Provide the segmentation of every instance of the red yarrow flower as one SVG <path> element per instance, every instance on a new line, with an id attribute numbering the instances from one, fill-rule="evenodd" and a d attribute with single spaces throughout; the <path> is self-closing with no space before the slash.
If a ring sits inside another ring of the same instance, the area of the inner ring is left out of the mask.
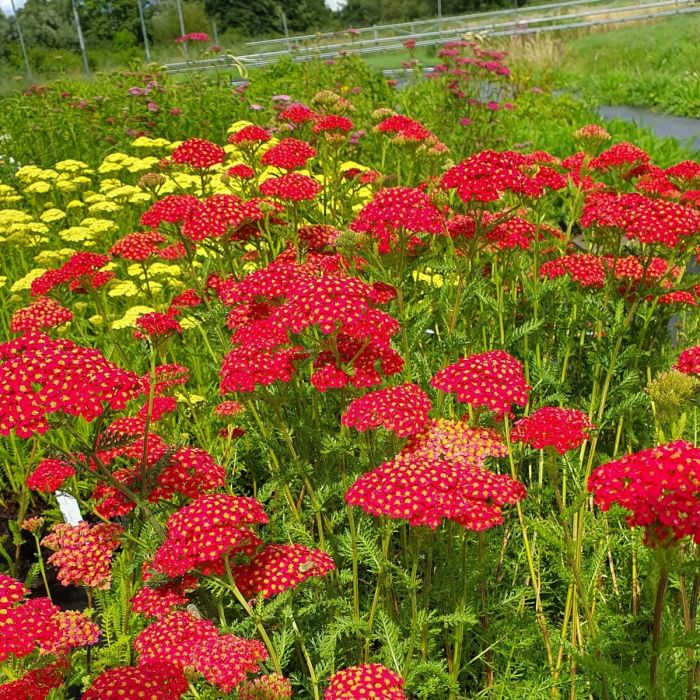
<path id="1" fill-rule="evenodd" d="M 49 428 L 48 417 L 61 412 L 91 421 L 103 413 L 107 406 L 117 411 L 123 409 L 128 401 L 138 396 L 142 391 L 141 381 L 135 373 L 121 369 L 104 358 L 99 351 L 78 346 L 68 340 L 54 339 L 40 333 L 27 333 L 20 337 L 0 344 L 0 434 L 7 435 L 13 430 L 21 437 L 29 437 L 35 433 L 44 434 Z"/>
<path id="2" fill-rule="evenodd" d="M 682 351 L 674 367 L 678 371 L 685 374 L 696 374 L 700 375 L 700 344 Z"/>
<path id="3" fill-rule="evenodd" d="M 156 660 L 152 660 L 147 663 L 141 663 L 136 667 L 121 667 L 113 668 L 103 672 L 95 678 L 89 688 L 82 696 L 82 700 L 158 700 L 180 700 L 188 688 L 188 683 L 181 669 L 174 665 Z"/>
<path id="4" fill-rule="evenodd" d="M 11 332 L 16 333 L 39 331 L 63 325 L 73 319 L 73 313 L 54 300 L 48 297 L 40 296 L 26 307 L 18 310 L 12 315 L 10 326 Z"/>
<path id="5" fill-rule="evenodd" d="M 511 415 L 512 405 L 526 406 L 530 389 L 525 379 L 522 364 L 509 354 L 501 350 L 495 350 L 470 356 L 440 370 L 431 380 L 431 386 L 447 393 L 455 393 L 458 401 L 475 406 L 482 406 L 493 412 L 498 416 Z"/>
<path id="6" fill-rule="evenodd" d="M 589 438 L 589 433 L 594 427 L 585 413 L 579 410 L 555 407 L 543 407 L 533 412 L 530 416 L 521 419 L 515 423 L 511 436 L 512 441 L 528 444 L 535 449 L 544 449 L 551 446 L 561 454 L 578 447 Z"/>
<path id="7" fill-rule="evenodd" d="M 695 543 L 700 543 L 700 450 L 687 442 L 680 440 L 631 454 L 598 467 L 589 478 L 588 489 L 594 496 L 594 503 L 606 511 L 615 503 L 630 512 L 626 519 L 630 527 L 643 527 L 645 531 L 645 542 L 651 546 L 668 544 L 687 536 L 691 537 Z"/>
<path id="8" fill-rule="evenodd" d="M 47 294 L 60 285 L 69 284 L 72 291 L 78 291 L 97 288 L 113 277 L 113 273 L 100 272 L 100 269 L 109 263 L 109 256 L 90 252 L 77 252 L 59 268 L 48 270 L 31 283 L 31 296 L 39 296 Z"/>
<path id="9" fill-rule="evenodd" d="M 139 317 L 136 321 L 136 325 L 139 330 L 134 330 L 134 337 L 138 339 L 150 339 L 156 341 L 161 340 L 176 334 L 182 335 L 182 328 L 174 316 L 168 313 L 154 312 L 150 312 Z"/>
<path id="10" fill-rule="evenodd" d="M 394 187 L 380 190 L 360 212 L 349 227 L 356 232 L 367 233 L 379 242 L 379 253 L 388 253 L 397 239 L 397 234 L 404 232 L 439 234 L 446 232 L 446 221 L 443 215 L 422 190 L 408 187 Z"/>
<path id="11" fill-rule="evenodd" d="M 288 173 L 279 177 L 275 177 L 267 179 L 260 186 L 260 193 L 266 196 L 275 197 L 281 200 L 295 202 L 306 201 L 314 199 L 322 189 L 320 183 L 312 177 L 297 173 Z"/>
<path id="12" fill-rule="evenodd" d="M 233 144 L 237 145 L 246 144 L 261 144 L 267 142 L 271 139 L 271 134 L 265 129 L 259 126 L 250 124 L 244 127 L 228 137 L 227 142 Z"/>
<path id="13" fill-rule="evenodd" d="M 332 676 L 324 695 L 324 700 L 357 700 L 363 698 L 375 698 L 383 700 L 406 700 L 406 696 L 403 690 L 404 679 L 393 671 L 379 664 L 364 664 L 359 666 L 351 667 L 342 670 Z"/>
<path id="14" fill-rule="evenodd" d="M 257 546 L 258 539 L 246 525 L 267 523 L 268 518 L 261 506 L 255 499 L 218 494 L 210 494 L 201 496 L 172 515 L 168 521 L 168 537 L 154 555 L 153 569 L 171 576 L 179 576 L 204 564 L 220 561 L 238 551 Z"/>
<path id="15" fill-rule="evenodd" d="M 292 138 L 288 138 L 281 141 L 270 148 L 264 153 L 261 159 L 262 164 L 279 168 L 285 170 L 295 170 L 304 167 L 308 160 L 315 157 L 317 153 L 316 149 L 306 142 Z"/>
<path id="16" fill-rule="evenodd" d="M 311 549 L 300 544 L 290 545 L 268 545 L 246 564 L 233 567 L 234 579 L 242 594 L 248 599 L 260 594 L 266 599 L 296 587 L 311 577 L 322 577 L 336 568 L 333 559 L 323 551 Z"/>
<path id="17" fill-rule="evenodd" d="M 444 460 L 416 452 L 401 455 L 360 477 L 346 493 L 345 498 L 349 505 L 361 507 L 368 514 L 409 521 L 410 526 L 427 526 L 435 530 L 445 518 L 454 521 L 471 531 L 482 531 L 503 523 L 502 506 L 516 503 L 525 497 L 526 491 L 523 485 L 509 476 L 497 474 L 465 460 Z"/>
<path id="18" fill-rule="evenodd" d="M 312 131 L 317 134 L 328 132 L 341 132 L 346 133 L 354 129 L 354 124 L 349 118 L 338 115 L 329 115 L 318 119 L 312 128 Z"/>
<path id="19" fill-rule="evenodd" d="M 49 458 L 41 461 L 34 470 L 27 478 L 26 483 L 30 489 L 40 491 L 47 493 L 52 493 L 61 487 L 66 480 L 76 474 L 75 470 L 73 466 L 66 462 L 55 458 Z"/>
<path id="20" fill-rule="evenodd" d="M 55 552 L 49 557 L 48 562 L 58 568 L 58 579 L 65 587 L 72 584 L 103 589 L 109 589 L 111 582 L 111 568 L 112 554 L 121 544 L 119 537 L 123 530 L 121 526 L 111 523 L 99 523 L 91 527 L 87 522 L 83 521 L 76 526 L 60 523 L 53 526 L 50 534 L 43 538 L 42 544 Z"/>
<path id="21" fill-rule="evenodd" d="M 190 138 L 179 145 L 172 153 L 171 157 L 174 162 L 181 164 L 186 164 L 201 171 L 223 163 L 226 157 L 226 153 L 222 147 L 209 141 L 198 138 Z"/>
<path id="22" fill-rule="evenodd" d="M 361 432 L 382 426 L 402 438 L 420 432 L 425 425 L 432 406 L 428 395 L 415 384 L 408 383 L 397 386 L 381 389 L 354 400 L 349 404 L 341 420 L 343 425 L 354 427 Z"/>

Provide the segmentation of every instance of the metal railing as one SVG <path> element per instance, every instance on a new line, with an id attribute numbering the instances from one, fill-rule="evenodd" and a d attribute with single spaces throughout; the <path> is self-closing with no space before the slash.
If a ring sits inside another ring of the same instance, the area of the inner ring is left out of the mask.
<path id="1" fill-rule="evenodd" d="M 539 5 L 530 5 L 487 11 L 405 22 L 375 25 L 353 29 L 357 36 L 369 35 L 373 38 L 384 32 L 409 34 L 436 25 L 446 26 L 453 22 L 462 23 L 480 18 L 527 14 L 540 11 L 548 11 L 582 5 L 591 5 L 603 2 L 609 2 L 609 0 L 567 0 L 562 2 Z M 244 46 L 251 47 L 286 45 L 299 45 L 309 41 L 318 41 L 326 39 L 335 39 L 348 33 L 348 29 L 329 32 L 320 32 L 315 34 L 295 35 L 287 37 L 246 42 Z"/>
<path id="2" fill-rule="evenodd" d="M 693 0 L 657 0 L 650 2 L 623 6 L 615 5 L 566 14 L 487 23 L 470 23 L 411 35 L 417 46 L 434 46 L 461 39 L 466 34 L 477 34 L 495 37 L 533 34 L 607 26 L 700 12 L 700 6 Z M 166 72 L 179 73 L 227 67 L 262 67 L 270 65 L 287 56 L 296 62 L 315 59 L 322 60 L 334 58 L 344 51 L 362 55 L 399 50 L 403 48 L 406 37 L 394 35 L 375 39 L 291 49 L 281 49 L 240 56 L 220 56 L 203 60 L 166 64 Z M 558 3 L 569 7 L 570 3 Z M 663 10 L 671 7 L 675 9 Z"/>

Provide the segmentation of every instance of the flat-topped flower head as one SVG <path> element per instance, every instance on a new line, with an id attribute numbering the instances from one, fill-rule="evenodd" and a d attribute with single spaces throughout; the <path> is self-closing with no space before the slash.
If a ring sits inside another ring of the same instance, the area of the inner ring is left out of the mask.
<path id="1" fill-rule="evenodd" d="M 507 447 L 500 436 L 494 430 L 486 428 L 472 428 L 463 420 L 453 420 L 441 418 L 429 420 L 422 431 L 411 436 L 399 455 L 414 454 L 451 462 L 464 462 L 477 466 L 485 466 L 487 459 L 507 456 Z"/>
<path id="2" fill-rule="evenodd" d="M 117 241 L 110 250 L 112 256 L 131 261 L 144 262 L 152 258 L 167 260 L 174 260 L 185 256 L 185 251 L 181 244 L 169 245 L 165 236 L 157 231 L 151 230 L 142 232 L 129 233 Z"/>
<path id="3" fill-rule="evenodd" d="M 322 188 L 318 181 L 309 176 L 298 173 L 288 173 L 279 177 L 270 178 L 266 180 L 260 186 L 260 193 L 266 196 L 278 198 L 284 201 L 296 202 L 312 200 L 318 195 Z"/>
<path id="4" fill-rule="evenodd" d="M 226 473 L 224 467 L 216 463 L 213 457 L 206 451 L 199 448 L 189 447 L 183 447 L 174 452 L 168 459 L 166 464 L 158 475 L 155 488 L 149 496 L 149 500 L 154 501 L 171 498 L 177 493 L 190 498 L 196 498 L 207 492 L 224 486 Z"/>
<path id="5" fill-rule="evenodd" d="M 156 660 L 145 663 L 141 663 L 136 667 L 118 667 L 106 670 L 95 678 L 86 692 L 82 695 L 82 700 L 180 700 L 187 690 L 188 683 L 181 669 L 174 665 Z"/>
<path id="6" fill-rule="evenodd" d="M 229 143 L 237 145 L 246 144 L 260 144 L 268 142 L 271 138 L 271 134 L 265 129 L 256 125 L 250 124 L 230 135 L 227 140 Z"/>
<path id="7" fill-rule="evenodd" d="M 277 674 L 270 674 L 261 676 L 257 678 L 244 681 L 239 685 L 237 689 L 239 700 L 285 700 L 292 697 L 292 686 L 290 681 L 286 678 Z"/>
<path id="8" fill-rule="evenodd" d="M 700 235 L 700 211 L 678 203 L 637 193 L 626 193 L 598 192 L 590 195 L 586 201 L 580 221 L 583 228 L 612 229 L 623 234 L 628 238 L 647 244 L 657 243 L 670 248 L 689 243 Z"/>
<path id="9" fill-rule="evenodd" d="M 695 543 L 700 543 L 700 449 L 684 441 L 676 441 L 628 455 L 602 465 L 592 472 L 587 488 L 593 493 L 594 501 L 605 512 L 615 503 L 630 512 L 626 519 L 630 527 L 641 527 L 645 529 L 645 543 L 652 545 L 664 545 L 687 536 L 692 538 Z"/>
<path id="10" fill-rule="evenodd" d="M 110 262 L 109 256 L 87 251 L 80 251 L 71 256 L 71 258 L 58 268 L 48 270 L 31 283 L 31 296 L 39 296 L 48 294 L 57 287 L 68 283 L 70 290 L 79 292 L 98 288 L 114 277 L 113 273 L 100 270 Z"/>
<path id="11" fill-rule="evenodd" d="M 0 700 L 45 700 L 51 689 L 60 687 L 64 682 L 64 676 L 67 670 L 66 660 L 62 659 L 51 664 L 28 672 L 20 678 L 0 685 Z"/>
<path id="12" fill-rule="evenodd" d="M 185 594 L 196 587 L 196 581 L 189 576 L 182 579 L 157 586 L 143 586 L 131 599 L 131 608 L 134 612 L 142 614 L 146 617 L 163 617 L 175 611 L 188 605 L 189 601 Z"/>
<path id="13" fill-rule="evenodd" d="M 41 296 L 37 298 L 29 305 L 13 313 L 10 324 L 10 330 L 14 333 L 20 333 L 45 330 L 63 325 L 73 319 L 73 313 L 56 301 L 48 297 Z"/>
<path id="14" fill-rule="evenodd" d="M 134 331 L 134 337 L 138 339 L 149 339 L 153 341 L 160 341 L 171 336 L 182 334 L 182 328 L 176 318 L 171 313 L 151 312 L 139 317 L 136 321 L 137 330 Z"/>
<path id="15" fill-rule="evenodd" d="M 461 200 L 466 203 L 474 202 L 485 203 L 499 200 L 504 193 L 509 192 L 529 199 L 541 197 L 549 191 L 559 190 L 566 186 L 566 179 L 550 166 L 540 161 L 539 154 L 524 154 L 512 151 L 498 152 L 486 150 L 469 157 L 446 172 L 441 181 L 442 187 L 446 189 L 454 189 Z"/>
<path id="16" fill-rule="evenodd" d="M 366 233 L 378 241 L 380 253 L 389 253 L 397 240 L 397 236 L 400 232 L 439 234 L 446 232 L 446 219 L 440 210 L 421 189 L 406 187 L 393 187 L 383 189 L 376 193 L 371 201 L 363 207 L 351 225 L 351 229 L 359 233 Z"/>
<path id="17" fill-rule="evenodd" d="M 403 690 L 404 679 L 396 673 L 379 664 L 365 664 L 358 666 L 346 668 L 333 675 L 330 679 L 324 695 L 324 700 L 406 700 L 406 696 Z"/>
<path id="18" fill-rule="evenodd" d="M 570 450 L 576 449 L 589 438 L 589 433 L 594 427 L 585 412 L 579 410 L 556 407 L 543 407 L 533 412 L 530 416 L 521 419 L 515 423 L 511 436 L 512 441 L 528 444 L 535 449 L 543 449 L 550 446 L 562 454 Z"/>
<path id="19" fill-rule="evenodd" d="M 77 525 L 60 523 L 53 526 L 51 533 L 42 539 L 42 544 L 55 552 L 49 557 L 48 562 L 58 568 L 58 579 L 65 586 L 73 584 L 104 589 L 109 589 L 111 582 L 111 570 L 112 554 L 121 544 L 119 537 L 123 530 L 121 526 L 113 523 L 101 523 L 91 526 L 84 520 Z"/>
<path id="20" fill-rule="evenodd" d="M 27 477 L 26 484 L 30 489 L 40 491 L 47 493 L 52 493 L 61 487 L 65 481 L 76 473 L 74 467 L 66 461 L 53 458 L 42 459 L 32 473 Z"/>
<path id="21" fill-rule="evenodd" d="M 426 423 L 432 405 L 428 396 L 418 385 L 408 383 L 397 386 L 378 390 L 352 401 L 341 419 L 343 425 L 356 428 L 360 432 L 383 427 L 402 438 L 420 432 Z"/>
<path id="22" fill-rule="evenodd" d="M 210 620 L 199 618 L 187 611 L 176 611 L 158 618 L 136 636 L 133 646 L 139 655 L 139 665 L 161 661 L 166 662 L 180 668 L 191 669 L 195 667 L 197 648 L 203 640 L 218 636 L 217 629 Z"/>
<path id="23" fill-rule="evenodd" d="M 296 587 L 311 577 L 322 577 L 336 568 L 333 559 L 323 551 L 312 549 L 300 544 L 284 545 L 268 545 L 247 563 L 233 568 L 233 575 L 240 590 L 246 598 L 252 598 L 260 594 L 266 599 L 285 591 Z"/>
<path id="24" fill-rule="evenodd" d="M 292 124 L 301 124 L 307 122 L 316 120 L 319 115 L 312 109 L 301 103 L 292 103 L 283 109 L 278 115 L 278 119 Z"/>
<path id="25" fill-rule="evenodd" d="M 203 638 L 197 644 L 195 663 L 195 669 L 200 673 L 213 685 L 228 695 L 243 681 L 247 679 L 248 673 L 255 673 L 260 671 L 260 663 L 268 659 L 267 652 L 263 644 L 257 640 L 246 639 L 230 634 L 222 634 Z"/>
<path id="26" fill-rule="evenodd" d="M 469 530 L 482 531 L 503 523 L 502 506 L 516 503 L 526 496 L 525 486 L 506 475 L 499 475 L 465 460 L 446 461 L 418 452 L 402 455 L 361 476 L 346 493 L 345 499 L 351 505 L 360 507 L 369 514 L 408 521 L 411 526 L 427 526 L 435 530 L 445 518 L 456 522 Z"/>
<path id="27" fill-rule="evenodd" d="M 316 156 L 317 152 L 315 148 L 306 142 L 292 138 L 288 138 L 281 141 L 270 148 L 264 153 L 261 159 L 261 164 L 271 166 L 290 171 L 302 168 L 306 165 L 307 161 Z"/>
<path id="28" fill-rule="evenodd" d="M 48 420 L 51 415 L 62 412 L 92 421 L 109 407 L 116 410 L 123 409 L 128 401 L 141 393 L 141 382 L 136 374 L 122 369 L 111 363 L 97 350 L 78 346 L 68 340 L 51 338 L 43 333 L 26 333 L 18 338 L 0 344 L 0 434 L 6 435 L 14 430 L 19 437 L 28 437 L 35 433 L 44 434 L 49 428 Z"/>
<path id="29" fill-rule="evenodd" d="M 23 600 L 29 591 L 22 583 L 6 574 L 0 572 L 0 622 L 10 609 L 11 610 L 18 603 Z"/>
<path id="30" fill-rule="evenodd" d="M 226 153 L 222 147 L 209 141 L 199 138 L 190 138 L 181 143 L 172 153 L 171 158 L 176 163 L 189 165 L 194 168 L 200 170 L 204 170 L 223 163 L 226 157 Z"/>
<path id="31" fill-rule="evenodd" d="M 153 565 L 154 569 L 170 576 L 178 576 L 205 564 L 218 563 L 225 557 L 239 551 L 257 547 L 259 540 L 247 525 L 267 523 L 268 517 L 255 499 L 224 494 L 210 494 L 201 496 L 174 513 L 168 520 L 168 537 L 155 554 Z"/>
<path id="32" fill-rule="evenodd" d="M 454 393 L 458 401 L 475 406 L 482 406 L 493 412 L 498 416 L 510 415 L 513 405 L 526 406 L 530 389 L 525 379 L 522 364 L 503 350 L 494 350 L 464 358 L 437 372 L 430 382 L 433 387 L 448 393 Z"/>
<path id="33" fill-rule="evenodd" d="M 685 374 L 700 375 L 700 345 L 685 349 L 681 352 L 674 368 L 680 372 Z"/>

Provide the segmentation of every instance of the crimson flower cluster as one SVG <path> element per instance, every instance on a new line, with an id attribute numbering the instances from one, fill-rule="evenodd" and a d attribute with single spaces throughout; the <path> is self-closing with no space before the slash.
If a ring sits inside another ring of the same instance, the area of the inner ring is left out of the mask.
<path id="1" fill-rule="evenodd" d="M 311 577 L 321 577 L 334 570 L 335 566 L 332 557 L 320 550 L 314 550 L 300 544 L 283 545 L 274 544 L 266 546 L 247 563 L 233 567 L 233 576 L 242 594 L 249 599 L 260 595 L 267 599 L 295 587 Z"/>
<path id="2" fill-rule="evenodd" d="M 431 406 L 430 398 L 418 385 L 408 383 L 375 391 L 352 401 L 348 406 L 341 420 L 343 425 L 353 427 L 362 432 L 382 426 L 402 438 L 420 432 L 426 423 Z"/>
<path id="3" fill-rule="evenodd" d="M 693 374 L 700 375 L 700 344 L 682 351 L 674 367 L 678 371 L 685 374 Z"/>
<path id="4" fill-rule="evenodd" d="M 359 478 L 346 494 L 346 501 L 376 516 L 384 515 L 396 519 L 405 519 L 413 526 L 424 525 L 437 528 L 445 517 L 471 530 L 485 530 L 502 522 L 502 506 L 515 503 L 526 496 L 524 486 L 508 476 L 493 473 L 486 468 L 486 459 L 506 455 L 506 446 L 494 431 L 481 428 L 471 428 L 463 421 L 436 419 L 427 422 L 421 432 L 411 436 L 397 457 Z"/>
<path id="5" fill-rule="evenodd" d="M 118 667 L 106 670 L 97 676 L 93 681 L 90 687 L 82 696 L 82 700 L 145 700 L 180 700 L 188 688 L 187 679 L 180 668 L 172 664 L 157 660 L 153 660 L 146 663 L 141 663 L 136 667 Z"/>
<path id="6" fill-rule="evenodd" d="M 221 392 L 252 392 L 258 386 L 266 386 L 278 381 L 288 382 L 294 376 L 297 362 L 310 354 L 294 337 L 315 327 L 325 336 L 313 359 L 314 371 L 312 382 L 317 389 L 340 388 L 349 383 L 359 388 L 380 384 L 382 374 L 389 375 L 401 370 L 403 364 L 401 358 L 390 346 L 391 339 L 399 330 L 396 320 L 375 306 L 387 298 L 382 288 L 370 285 L 336 270 L 331 274 L 319 266 L 338 262 L 334 255 L 310 255 L 302 266 L 284 254 L 265 268 L 255 271 L 239 281 L 228 279 L 218 289 L 224 303 L 232 307 L 228 320 L 234 348 L 223 359 L 221 374 Z"/>
<path id="7" fill-rule="evenodd" d="M 164 663 L 172 665 L 180 673 L 184 671 L 194 671 L 204 676 L 210 683 L 226 693 L 231 693 L 236 686 L 246 679 L 248 673 L 259 671 L 259 664 L 267 658 L 267 653 L 263 645 L 258 641 L 238 637 L 232 634 L 220 634 L 211 621 L 198 618 L 186 611 L 176 611 L 153 622 L 135 638 L 134 647 L 139 654 L 139 669 L 145 664 Z"/>
<path id="8" fill-rule="evenodd" d="M 216 493 L 201 496 L 174 513 L 167 521 L 168 534 L 166 539 L 156 552 L 152 564 L 154 570 L 172 577 L 180 576 L 195 569 L 221 569 L 223 558 L 242 552 L 254 553 L 261 541 L 248 526 L 267 522 L 268 518 L 261 506 L 255 499 Z"/>
<path id="9" fill-rule="evenodd" d="M 131 233 L 126 235 L 120 239 L 111 247 L 110 252 L 112 256 L 135 262 L 144 262 L 152 258 L 156 258 L 164 260 L 175 260 L 181 258 L 185 255 L 185 251 L 181 243 L 168 245 L 166 237 L 157 231 L 151 231 Z"/>
<path id="10" fill-rule="evenodd" d="M 14 312 L 11 319 L 10 328 L 11 332 L 18 333 L 41 331 L 63 325 L 73 319 L 73 313 L 68 309 L 49 297 L 40 296 L 27 306 Z"/>
<path id="11" fill-rule="evenodd" d="M 687 442 L 679 440 L 631 454 L 598 467 L 591 475 L 588 486 L 594 497 L 594 502 L 606 511 L 615 503 L 630 512 L 626 519 L 631 527 L 641 527 L 645 529 L 645 541 L 650 545 L 663 545 L 687 536 L 700 544 L 700 450 Z"/>
<path id="12" fill-rule="evenodd" d="M 306 142 L 292 138 L 288 138 L 281 141 L 270 148 L 264 153 L 260 161 L 262 165 L 271 166 L 290 171 L 302 168 L 306 165 L 307 161 L 316 156 L 317 152 L 315 148 Z"/>
<path id="13" fill-rule="evenodd" d="M 221 146 L 200 138 L 190 138 L 181 143 L 171 154 L 171 158 L 175 163 L 186 164 L 198 170 L 205 170 L 224 162 L 226 155 L 224 150 Z"/>
<path id="14" fill-rule="evenodd" d="M 407 700 L 403 690 L 404 680 L 398 674 L 379 664 L 364 664 L 362 665 L 343 669 L 332 676 L 324 695 L 324 700 L 353 700 L 374 698 L 384 700 Z"/>
<path id="15" fill-rule="evenodd" d="M 431 386 L 448 393 L 455 393 L 458 401 L 475 406 L 482 406 L 493 412 L 498 416 L 511 415 L 512 405 L 526 406 L 530 389 L 525 379 L 522 364 L 509 354 L 501 350 L 494 350 L 464 358 L 437 372 L 431 381 Z"/>
<path id="16" fill-rule="evenodd" d="M 556 407 L 543 407 L 536 410 L 529 416 L 521 419 L 515 423 L 511 436 L 512 441 L 525 443 L 536 449 L 542 449 L 551 446 L 561 454 L 578 447 L 589 438 L 589 433 L 594 427 L 585 413 L 579 410 Z"/>
<path id="17" fill-rule="evenodd" d="M 700 234 L 700 212 L 684 205 L 661 199 L 648 197 L 639 193 L 622 193 L 601 192 L 591 194 L 587 200 L 580 221 L 584 228 L 613 229 L 622 233 L 629 239 L 635 239 L 642 243 L 651 244 L 656 243 L 669 248 L 688 243 L 689 239 Z"/>
<path id="18" fill-rule="evenodd" d="M 54 654 L 59 659 L 73 649 L 95 644 L 99 638 L 99 627 L 80 611 L 62 611 L 47 598 L 33 598 L 25 600 L 28 591 L 20 582 L 5 574 L 0 573 L 0 664 L 11 658 L 20 659 L 28 656 L 38 649 L 41 654 Z M 38 685 L 41 677 L 31 676 L 25 681 L 25 685 Z"/>
<path id="19" fill-rule="evenodd" d="M 47 561 L 58 568 L 58 579 L 65 587 L 72 584 L 103 589 L 109 589 L 111 582 L 111 570 L 112 554 L 121 544 L 119 537 L 123 530 L 121 526 L 113 523 L 99 523 L 93 526 L 82 520 L 78 525 L 59 523 L 53 526 L 50 534 L 43 538 L 42 545 L 54 551 Z"/>
<path id="20" fill-rule="evenodd" d="M 71 291 L 80 293 L 99 288 L 115 277 L 113 272 L 100 270 L 109 263 L 109 256 L 85 251 L 76 253 L 59 268 L 48 270 L 31 283 L 31 295 L 36 296 L 47 295 L 58 286 L 68 284 Z"/>
<path id="21" fill-rule="evenodd" d="M 507 192 L 527 198 L 539 198 L 548 192 L 563 189 L 566 185 L 566 179 L 551 164 L 553 160 L 550 155 L 542 153 L 524 154 L 511 151 L 497 152 L 486 150 L 473 155 L 447 171 L 442 178 L 441 184 L 444 189 L 454 189 L 461 200 L 466 203 L 475 202 L 486 203 L 499 200 L 503 194 Z"/>
<path id="22" fill-rule="evenodd" d="M 21 437 L 29 437 L 35 433 L 44 434 L 49 428 L 48 417 L 61 412 L 92 421 L 108 407 L 117 410 L 123 409 L 128 401 L 141 394 L 141 382 L 134 373 L 121 369 L 107 360 L 99 351 L 78 346 L 68 340 L 52 339 L 42 333 L 27 333 L 20 337 L 0 344 L 0 434 L 7 435 L 13 430 Z"/>
<path id="23" fill-rule="evenodd" d="M 367 233 L 377 241 L 379 253 L 388 253 L 395 247 L 400 236 L 410 233 L 421 233 L 440 234 L 446 232 L 446 221 L 444 215 L 431 201 L 427 194 L 420 189 L 407 187 L 395 187 L 379 190 L 369 203 L 364 206 L 351 225 L 352 230 L 362 233 Z"/>

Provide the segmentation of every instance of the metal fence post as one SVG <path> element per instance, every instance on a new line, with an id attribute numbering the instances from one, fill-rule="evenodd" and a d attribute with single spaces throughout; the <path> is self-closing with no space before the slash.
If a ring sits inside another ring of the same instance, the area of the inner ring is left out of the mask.
<path id="1" fill-rule="evenodd" d="M 16 27 L 18 33 L 18 37 L 23 58 L 28 79 L 31 83 L 33 81 L 33 77 L 30 65 L 22 31 L 14 2 L 14 0 L 10 0 L 13 17 Z"/>

